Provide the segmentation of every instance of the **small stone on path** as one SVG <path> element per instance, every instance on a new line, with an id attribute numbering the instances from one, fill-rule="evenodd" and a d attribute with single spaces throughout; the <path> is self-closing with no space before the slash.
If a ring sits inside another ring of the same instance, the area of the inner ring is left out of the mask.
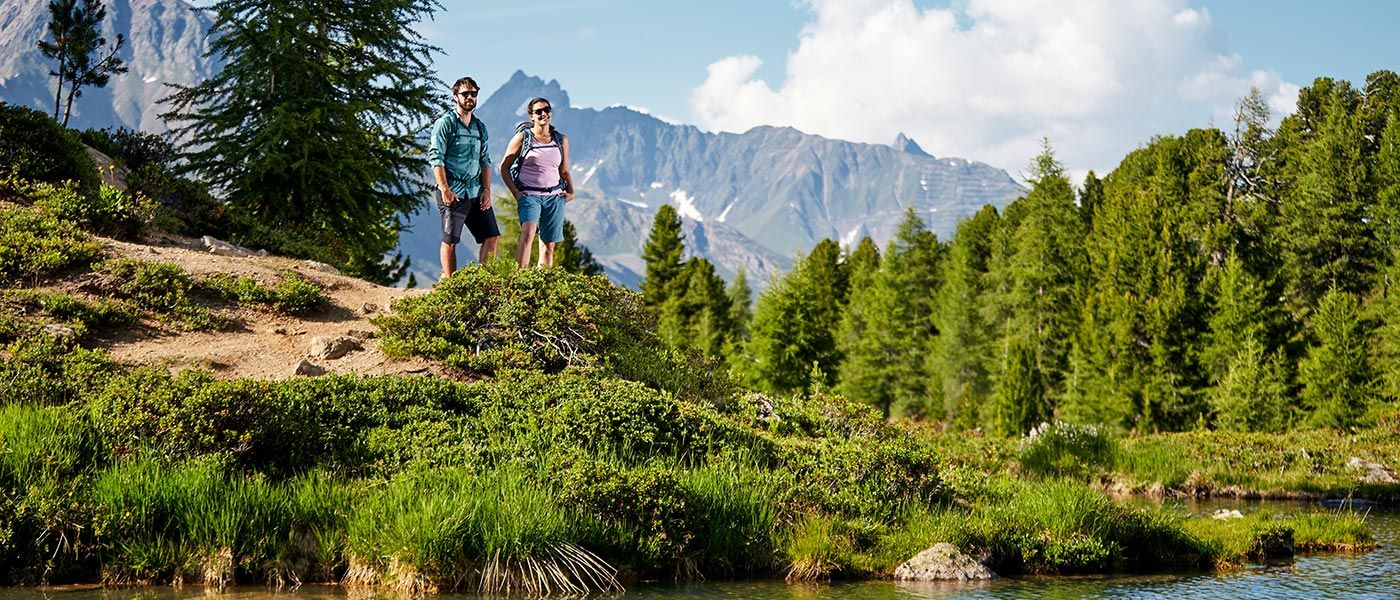
<path id="1" fill-rule="evenodd" d="M 302 359 L 296 368 L 294 374 L 298 376 L 318 376 L 323 375 L 327 372 L 326 369 L 313 363 L 306 359 Z"/>
<path id="2" fill-rule="evenodd" d="M 309 357 L 324 360 L 332 360 L 340 358 L 353 351 L 362 349 L 360 342 L 353 338 L 346 336 L 318 336 L 312 338 L 309 353 Z"/>
<path id="3" fill-rule="evenodd" d="M 211 236 L 206 235 L 200 238 L 206 250 L 212 253 L 225 256 L 229 256 L 246 257 L 259 255 L 255 251 L 220 240 Z"/>

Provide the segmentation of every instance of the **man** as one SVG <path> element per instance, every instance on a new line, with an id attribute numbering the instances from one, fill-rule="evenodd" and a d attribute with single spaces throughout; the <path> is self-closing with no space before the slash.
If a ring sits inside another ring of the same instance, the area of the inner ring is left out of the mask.
<path id="1" fill-rule="evenodd" d="M 444 280 L 456 270 L 456 249 L 464 224 L 480 247 L 478 260 L 484 263 L 496 254 L 500 234 L 491 203 L 490 184 L 490 159 L 487 146 L 488 136 L 483 122 L 472 114 L 477 102 L 479 87 L 471 77 L 462 77 L 451 86 L 456 109 L 445 112 L 432 126 L 429 157 L 439 193 L 438 206 L 443 223 L 440 253 Z"/>

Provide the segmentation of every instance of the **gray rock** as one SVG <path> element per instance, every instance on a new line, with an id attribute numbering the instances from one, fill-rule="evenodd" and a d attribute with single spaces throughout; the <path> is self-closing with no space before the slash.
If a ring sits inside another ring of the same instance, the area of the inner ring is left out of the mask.
<path id="1" fill-rule="evenodd" d="M 60 339 L 69 339 L 75 336 L 75 331 L 70 327 L 62 324 L 52 323 L 44 326 L 41 330 L 42 333 Z"/>
<path id="2" fill-rule="evenodd" d="M 1239 510 L 1229 509 L 1218 509 L 1213 513 L 1211 518 L 1217 520 L 1224 520 L 1241 519 L 1245 517 Z"/>
<path id="3" fill-rule="evenodd" d="M 212 253 L 225 256 L 233 256 L 242 257 L 257 256 L 255 251 L 220 240 L 211 236 L 206 235 L 200 238 L 206 250 Z"/>
<path id="4" fill-rule="evenodd" d="M 1359 457 L 1351 457 L 1347 464 L 1348 468 L 1362 472 L 1361 481 L 1365 483 L 1380 483 L 1391 484 L 1400 483 L 1394 470 L 1383 464 L 1365 460 Z"/>
<path id="5" fill-rule="evenodd" d="M 347 336 L 363 341 L 367 341 L 376 337 L 376 332 L 365 330 L 348 330 L 346 333 Z"/>
<path id="6" fill-rule="evenodd" d="M 367 315 L 376 313 L 380 311 L 380 307 L 376 304 L 370 303 L 364 303 L 361 308 L 361 312 Z"/>
<path id="7" fill-rule="evenodd" d="M 311 358 L 326 360 L 333 360 L 338 359 L 351 352 L 362 348 L 360 342 L 354 338 L 346 336 L 317 336 L 312 339 L 309 354 Z"/>
<path id="8" fill-rule="evenodd" d="M 308 267 L 323 272 L 336 275 L 341 275 L 342 273 L 337 268 L 325 263 L 309 259 L 303 262 Z"/>
<path id="9" fill-rule="evenodd" d="M 293 373 L 298 376 L 318 376 L 323 375 L 328 371 L 323 367 L 317 365 L 306 359 L 302 359 Z"/>
<path id="10" fill-rule="evenodd" d="M 957 581 L 988 580 L 996 578 L 996 574 L 972 557 L 948 543 L 939 543 L 915 556 L 899 566 L 895 571 L 894 576 L 896 580 L 911 581 Z"/>

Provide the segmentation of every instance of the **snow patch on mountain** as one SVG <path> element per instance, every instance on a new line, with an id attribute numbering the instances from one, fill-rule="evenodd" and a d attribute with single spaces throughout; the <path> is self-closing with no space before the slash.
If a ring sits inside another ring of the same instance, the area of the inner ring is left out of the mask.
<path id="1" fill-rule="evenodd" d="M 702 222 L 704 221 L 704 216 L 694 205 L 694 198 L 690 196 L 685 190 L 678 189 L 671 192 L 670 197 L 675 203 L 677 211 L 680 216 Z"/>
<path id="2" fill-rule="evenodd" d="M 580 185 L 588 184 L 588 182 L 596 172 L 598 167 L 602 165 L 605 159 L 599 159 L 596 164 L 595 164 L 586 172 Z"/>
<path id="3" fill-rule="evenodd" d="M 716 221 L 721 223 L 725 222 L 730 211 L 737 203 L 739 199 L 737 197 L 729 203 L 723 210 L 719 216 Z"/>

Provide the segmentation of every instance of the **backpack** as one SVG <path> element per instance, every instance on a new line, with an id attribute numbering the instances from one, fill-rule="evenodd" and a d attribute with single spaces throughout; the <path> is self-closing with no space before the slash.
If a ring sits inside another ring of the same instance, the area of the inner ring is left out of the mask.
<path id="1" fill-rule="evenodd" d="M 519 179 L 519 172 L 525 157 L 533 146 L 535 142 L 535 137 L 531 130 L 534 124 L 530 121 L 524 121 L 517 125 L 516 129 L 517 133 L 523 133 L 521 147 L 519 152 L 509 168 L 509 175 L 517 190 L 535 192 L 553 192 L 563 189 L 566 185 L 563 177 L 555 188 L 543 189 L 524 186 Z M 550 130 L 553 142 L 562 149 L 563 134 L 551 125 Z"/>

